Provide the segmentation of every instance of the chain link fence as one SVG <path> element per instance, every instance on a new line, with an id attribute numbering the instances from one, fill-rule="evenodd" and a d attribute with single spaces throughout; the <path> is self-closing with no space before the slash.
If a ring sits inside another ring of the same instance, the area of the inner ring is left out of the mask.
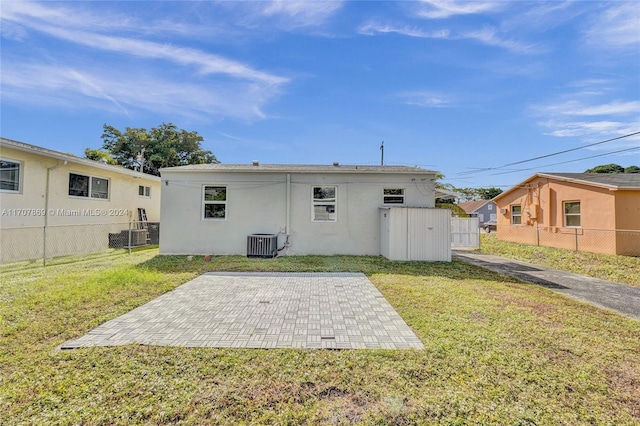
<path id="1" fill-rule="evenodd" d="M 159 245 L 160 224 L 156 222 L 121 222 L 119 223 L 59 225 L 32 227 L 4 228 L 0 229 L 0 264 L 6 264 L 27 261 L 41 261 L 43 265 L 54 263 L 60 260 L 70 261 L 72 256 L 84 256 L 89 254 L 112 253 L 118 251 L 130 251 L 134 248 L 151 245 Z"/>
<path id="2" fill-rule="evenodd" d="M 533 226 L 500 225 L 497 234 L 499 240 L 509 241 L 531 245 L 554 247 L 577 251 L 584 251 L 597 253 L 633 256 L 640 256 L 640 230 L 604 229 L 576 228 Z"/>

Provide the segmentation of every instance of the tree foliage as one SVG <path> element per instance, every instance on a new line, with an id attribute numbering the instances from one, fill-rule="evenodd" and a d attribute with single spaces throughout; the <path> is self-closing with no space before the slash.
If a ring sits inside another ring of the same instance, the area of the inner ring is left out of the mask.
<path id="1" fill-rule="evenodd" d="M 103 147 L 119 165 L 132 170 L 138 170 L 142 167 L 142 172 L 159 176 L 159 168 L 196 164 L 213 164 L 219 162 L 211 151 L 201 149 L 201 142 L 205 139 L 195 131 L 191 132 L 181 129 L 170 123 L 164 123 L 150 130 L 142 128 L 126 128 L 124 132 L 106 124 L 103 127 Z"/>
<path id="2" fill-rule="evenodd" d="M 500 188 L 494 187 L 489 187 L 485 188 L 455 188 L 454 190 L 460 194 L 460 201 L 464 202 L 482 200 L 489 200 L 502 193 L 503 192 Z"/>
<path id="3" fill-rule="evenodd" d="M 596 166 L 593 168 L 586 170 L 585 173 L 640 173 L 640 167 L 633 165 L 625 168 L 615 163 L 609 164 Z"/>
<path id="4" fill-rule="evenodd" d="M 85 148 L 85 158 L 90 159 L 96 161 L 103 162 L 107 164 L 115 165 L 119 164 L 108 152 L 98 149 Z"/>

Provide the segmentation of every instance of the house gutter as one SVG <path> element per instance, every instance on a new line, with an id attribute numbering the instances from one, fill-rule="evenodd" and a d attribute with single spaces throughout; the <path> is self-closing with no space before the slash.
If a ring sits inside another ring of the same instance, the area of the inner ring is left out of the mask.
<path id="1" fill-rule="evenodd" d="M 51 171 L 68 164 L 68 160 L 64 160 L 63 162 L 51 167 L 47 168 L 46 182 L 45 193 L 44 218 L 43 237 L 43 266 L 46 266 L 46 259 L 47 231 L 49 212 L 49 203 L 50 181 L 50 173 Z"/>

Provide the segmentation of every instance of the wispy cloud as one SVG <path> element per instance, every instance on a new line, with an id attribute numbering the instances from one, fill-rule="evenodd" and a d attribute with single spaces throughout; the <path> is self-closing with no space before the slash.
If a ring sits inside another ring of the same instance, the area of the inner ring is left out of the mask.
<path id="1" fill-rule="evenodd" d="M 505 2 L 489 1 L 468 1 L 446 0 L 421 0 L 416 8 L 416 12 L 418 16 L 431 19 L 443 19 L 458 15 L 479 14 L 499 10 L 505 7 Z"/>
<path id="2" fill-rule="evenodd" d="M 442 93 L 431 91 L 411 91 L 409 92 L 405 92 L 399 93 L 396 97 L 404 103 L 408 105 L 431 108 L 444 108 L 453 106 L 454 100 L 452 96 Z"/>
<path id="3" fill-rule="evenodd" d="M 425 38 L 435 38 L 450 39 L 450 31 L 448 30 L 424 31 L 415 26 L 403 25 L 405 26 L 395 26 L 388 24 L 384 24 L 376 22 L 369 22 L 362 25 L 358 28 L 358 33 L 365 35 L 388 34 L 393 33 L 410 37 Z"/>
<path id="4" fill-rule="evenodd" d="M 298 1 L 276 0 L 262 3 L 261 14 L 268 17 L 281 17 L 287 20 L 285 24 L 291 28 L 300 27 L 304 27 L 321 25 L 337 11 L 342 7 L 342 2 L 338 1 Z"/>
<path id="5" fill-rule="evenodd" d="M 547 134 L 558 137 L 578 137 L 588 141 L 599 139 L 604 139 L 640 131 L 640 101 L 614 100 L 606 103 L 590 102 L 574 99 L 550 104 L 532 106 L 530 110 L 532 114 L 543 119 L 539 124 L 549 130 Z M 638 138 L 631 138 L 618 142 L 619 146 L 635 146 L 630 144 L 637 144 Z"/>
<path id="6" fill-rule="evenodd" d="M 4 98 L 18 104 L 35 104 L 39 107 L 63 106 L 79 109 L 89 107 L 129 115 L 141 110 L 145 110 L 163 114 L 180 115 L 205 120 L 215 117 L 219 118 L 232 117 L 249 120 L 266 117 L 260 108 L 270 98 L 277 94 L 255 89 L 255 86 L 238 83 L 206 83 L 176 81 L 140 71 L 130 71 L 106 72 L 100 69 L 85 70 L 79 71 L 68 66 L 58 65 L 28 64 L 22 63 L 14 68 L 3 70 L 3 84 L 9 88 L 2 93 Z M 30 94 L 27 98 L 24 93 Z"/>
<path id="7" fill-rule="evenodd" d="M 82 57 L 67 57 L 64 67 L 55 55 L 46 52 L 40 59 L 32 56 L 31 61 L 14 60 L 11 67 L 3 67 L 2 90 L 5 98 L 14 102 L 48 104 L 48 99 L 57 99 L 59 105 L 85 103 L 94 108 L 114 108 L 118 111 L 127 113 L 132 109 L 143 109 L 156 112 L 165 111 L 170 106 L 181 113 L 199 116 L 231 116 L 245 119 L 264 118 L 264 105 L 280 93 L 289 78 L 256 69 L 245 63 L 199 49 L 164 43 L 151 39 L 155 34 L 140 35 L 138 27 L 126 16 L 101 16 L 84 11 L 72 14 L 67 8 L 29 2 L 11 2 L 7 9 L 3 3 L 2 22 L 22 31 L 13 30 L 11 34 L 20 34 L 12 40 L 25 39 L 35 32 L 91 50 L 91 54 L 83 53 Z M 128 71 L 112 66 L 113 57 L 107 58 L 104 53 L 117 54 L 120 62 L 129 64 Z M 164 72 L 158 65 L 164 65 Z"/>
<path id="8" fill-rule="evenodd" d="M 607 8 L 595 18 L 591 19 L 585 32 L 585 37 L 588 43 L 601 48 L 614 49 L 626 49 L 628 48 L 635 49 L 636 54 L 640 46 L 640 8 L 636 2 L 610 2 L 611 6 Z"/>
<path id="9" fill-rule="evenodd" d="M 515 53 L 539 53 L 542 51 L 539 46 L 510 39 L 502 38 L 497 29 L 492 27 L 486 27 L 477 30 L 457 32 L 446 29 L 427 31 L 423 30 L 416 26 L 384 24 L 379 22 L 371 21 L 361 25 L 358 29 L 358 33 L 364 35 L 372 36 L 380 34 L 389 34 L 393 33 L 410 37 L 434 39 L 455 40 L 472 40 L 485 45 L 502 48 Z"/>

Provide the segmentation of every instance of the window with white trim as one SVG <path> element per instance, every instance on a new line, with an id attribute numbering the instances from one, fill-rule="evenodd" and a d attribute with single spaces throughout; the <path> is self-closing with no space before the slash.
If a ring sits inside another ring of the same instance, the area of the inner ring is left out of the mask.
<path id="1" fill-rule="evenodd" d="M 22 166 L 20 162 L 6 159 L 0 159 L 0 191 L 5 192 L 12 192 L 16 193 L 20 192 L 20 177 Z"/>
<path id="2" fill-rule="evenodd" d="M 490 211 L 494 210 L 493 209 L 493 205 L 490 203 L 488 204 L 487 205 L 487 209 Z"/>
<path id="3" fill-rule="evenodd" d="M 383 191 L 383 204 L 404 204 L 404 189 L 400 188 L 385 188 Z"/>
<path id="4" fill-rule="evenodd" d="M 68 196 L 81 197 L 109 200 L 109 179 L 72 173 L 69 173 L 69 183 Z"/>
<path id="5" fill-rule="evenodd" d="M 563 203 L 564 211 L 564 227 L 581 227 L 581 210 L 579 201 L 567 201 Z"/>
<path id="6" fill-rule="evenodd" d="M 312 189 L 312 221 L 325 222 L 333 222 L 337 221 L 337 187 L 333 186 L 314 186 Z"/>
<path id="7" fill-rule="evenodd" d="M 204 185 L 203 190 L 203 219 L 226 219 L 227 197 L 227 188 L 223 186 Z"/>
<path id="8" fill-rule="evenodd" d="M 521 205 L 511 205 L 511 224 L 514 225 L 520 225 L 521 223 L 521 213 L 522 215 Z"/>
<path id="9" fill-rule="evenodd" d="M 139 185 L 139 196 L 142 197 L 150 198 L 150 194 L 151 188 L 150 186 Z"/>

